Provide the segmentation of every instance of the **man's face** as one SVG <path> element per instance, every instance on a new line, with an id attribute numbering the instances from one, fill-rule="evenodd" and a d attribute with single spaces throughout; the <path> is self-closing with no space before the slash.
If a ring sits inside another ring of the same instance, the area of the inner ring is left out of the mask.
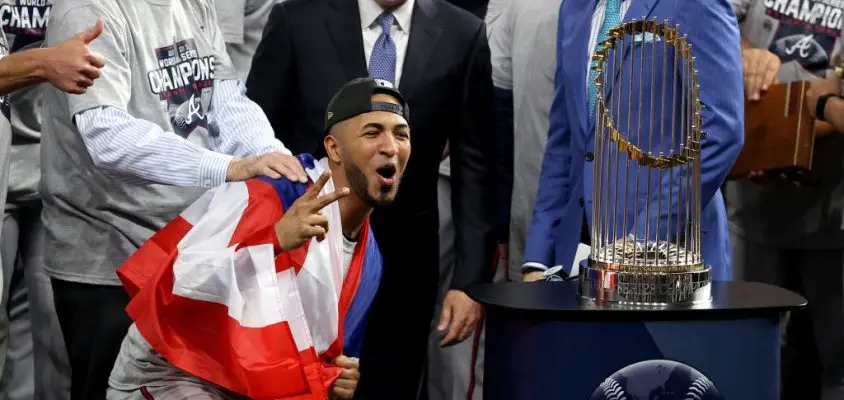
<path id="1" fill-rule="evenodd" d="M 359 115 L 343 123 L 337 139 L 341 142 L 340 157 L 351 190 L 370 207 L 390 205 L 395 197 L 410 154 L 410 131 L 407 121 L 401 116 L 392 112 L 376 111 Z M 398 104 L 392 96 L 378 94 L 372 97 L 372 101 Z"/>

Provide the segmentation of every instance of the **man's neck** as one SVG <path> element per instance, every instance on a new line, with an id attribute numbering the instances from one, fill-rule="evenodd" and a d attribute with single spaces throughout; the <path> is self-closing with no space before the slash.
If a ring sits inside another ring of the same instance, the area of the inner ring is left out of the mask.
<path id="1" fill-rule="evenodd" d="M 339 200 L 339 205 L 342 229 L 343 234 L 350 239 L 356 239 L 365 220 L 372 213 L 372 208 L 367 206 L 357 195 L 353 190 L 349 195 Z M 341 167 L 333 167 L 331 172 L 335 190 L 343 187 L 347 187 L 351 190 L 343 170 Z"/>

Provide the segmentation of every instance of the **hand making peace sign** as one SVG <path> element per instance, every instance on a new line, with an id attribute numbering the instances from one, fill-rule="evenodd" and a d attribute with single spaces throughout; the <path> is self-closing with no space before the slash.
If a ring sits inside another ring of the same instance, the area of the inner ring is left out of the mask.
<path id="1" fill-rule="evenodd" d="M 318 241 L 323 240 L 328 230 L 328 217 L 319 213 L 323 208 L 336 201 L 350 194 L 350 190 L 345 187 L 321 196 L 319 194 L 331 176 L 330 171 L 326 170 L 313 185 L 304 194 L 294 202 L 275 226 L 275 230 L 282 250 L 289 251 L 300 247 L 312 237 L 316 237 Z"/>

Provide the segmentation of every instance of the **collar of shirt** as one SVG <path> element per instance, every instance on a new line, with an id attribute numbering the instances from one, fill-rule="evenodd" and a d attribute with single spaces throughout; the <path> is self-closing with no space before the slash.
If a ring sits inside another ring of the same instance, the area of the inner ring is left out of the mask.
<path id="1" fill-rule="evenodd" d="M 377 24 L 377 18 L 385 11 L 373 0 L 358 0 L 361 25 L 362 29 L 368 29 Z M 401 31 L 409 32 L 410 25 L 414 6 L 415 0 L 407 0 L 406 3 L 392 11 L 395 18 L 396 24 Z"/>

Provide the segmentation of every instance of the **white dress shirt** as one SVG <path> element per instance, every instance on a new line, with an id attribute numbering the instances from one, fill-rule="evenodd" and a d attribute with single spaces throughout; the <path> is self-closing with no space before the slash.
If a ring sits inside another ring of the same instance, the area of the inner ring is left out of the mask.
<path id="1" fill-rule="evenodd" d="M 89 109 L 74 116 L 79 131 L 90 154 L 99 158 L 99 168 L 108 175 L 136 184 L 159 183 L 178 186 L 203 187 L 212 187 L 225 183 L 228 166 L 234 157 L 247 157 L 273 152 L 292 154 L 275 136 L 270 124 L 260 107 L 246 97 L 244 85 L 238 80 L 216 80 L 212 104 L 214 112 L 209 121 L 213 129 L 220 133 L 213 144 L 214 149 L 204 149 L 170 131 L 166 131 L 154 123 L 136 118 L 126 112 L 113 107 L 102 107 Z"/>
<path id="2" fill-rule="evenodd" d="M 411 26 L 411 21 L 415 0 L 409 0 L 404 4 L 391 12 L 395 18 L 395 22 L 392 28 L 390 36 L 394 43 L 396 48 L 396 60 L 395 79 L 394 86 L 398 88 L 402 73 Z M 374 0 L 357 0 L 359 9 L 366 64 L 368 70 L 373 49 L 378 37 L 382 34 L 382 29 L 377 20 L 384 11 Z"/>

